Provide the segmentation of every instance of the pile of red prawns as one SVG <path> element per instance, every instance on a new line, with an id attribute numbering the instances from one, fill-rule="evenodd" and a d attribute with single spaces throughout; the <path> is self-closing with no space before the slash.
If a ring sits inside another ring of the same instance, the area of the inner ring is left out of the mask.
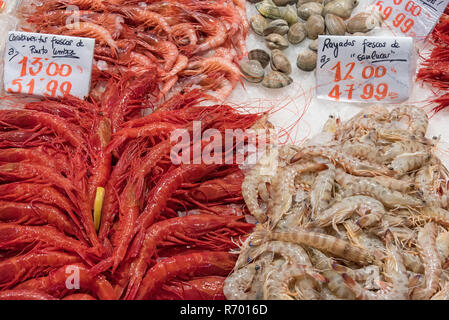
<path id="1" fill-rule="evenodd" d="M 156 73 L 148 73 L 137 77 L 125 77 L 119 82 L 111 81 L 99 104 L 71 97 L 29 103 L 19 108 L 0 110 L 0 299 L 224 299 L 222 288 L 224 279 L 234 267 L 236 256 L 230 253 L 254 226 L 244 221 L 245 208 L 240 187 L 244 176 L 236 165 L 204 164 L 173 164 L 170 157 L 175 142 L 170 140 L 172 130 L 185 129 L 192 135 L 193 121 L 201 121 L 203 130 L 214 128 L 223 133 L 227 129 L 247 129 L 264 121 L 259 115 L 242 114 L 226 105 L 199 107 L 204 95 L 198 89 L 181 93 L 153 109 L 152 113 L 143 117 L 142 112 L 157 93 Z M 105 187 L 105 195 L 99 232 L 95 229 L 92 213 L 97 187 Z M 69 275 L 78 275 L 80 288 L 67 287 Z M 211 141 L 201 140 L 194 147 L 205 148 Z"/>
<path id="2" fill-rule="evenodd" d="M 35 2 L 31 0 L 23 2 L 23 16 L 29 27 L 23 28 L 27 31 L 94 38 L 96 42 L 92 81 L 93 95 L 99 97 L 104 85 L 104 81 L 112 77 L 117 79 L 122 72 L 144 73 L 151 69 L 156 68 L 160 88 L 159 99 L 171 92 L 177 92 L 189 86 L 199 85 L 203 90 L 211 90 L 219 101 L 224 100 L 238 83 L 240 79 L 240 71 L 235 62 L 247 54 L 245 39 L 249 29 L 244 0 L 115 0 L 48 0 Z M 80 11 L 73 11 L 73 6 L 79 7 Z"/>
<path id="3" fill-rule="evenodd" d="M 432 33 L 431 37 L 431 41 L 434 46 L 431 53 L 423 63 L 423 67 L 419 71 L 417 77 L 420 80 L 431 85 L 435 92 L 436 97 L 431 100 L 436 105 L 433 110 L 435 113 L 440 111 L 449 106 L 449 6 L 448 6 Z"/>

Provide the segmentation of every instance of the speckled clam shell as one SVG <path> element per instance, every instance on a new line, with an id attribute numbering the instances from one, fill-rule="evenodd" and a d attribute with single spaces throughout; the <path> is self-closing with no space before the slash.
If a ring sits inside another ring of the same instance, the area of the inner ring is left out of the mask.
<path id="1" fill-rule="evenodd" d="M 328 34 L 333 35 L 345 35 L 346 31 L 346 25 L 344 21 L 341 17 L 328 13 L 330 14 L 326 14 L 325 19 L 325 24 Z"/>
<path id="2" fill-rule="evenodd" d="M 243 78 L 250 82 L 257 83 L 262 81 L 264 77 L 265 74 L 264 69 L 259 61 L 255 60 L 253 60 L 243 59 L 239 64 L 242 75 Z"/>
<path id="3" fill-rule="evenodd" d="M 312 71 L 316 68 L 317 60 L 317 53 L 309 49 L 305 49 L 299 53 L 297 61 L 297 67 L 302 70 L 305 71 Z"/>
<path id="4" fill-rule="evenodd" d="M 265 37 L 267 47 L 272 50 L 274 49 L 278 49 L 282 50 L 286 49 L 289 45 L 288 41 L 282 36 L 278 34 L 271 34 Z"/>
<path id="5" fill-rule="evenodd" d="M 311 15 L 305 24 L 305 28 L 307 33 L 307 37 L 312 40 L 317 39 L 319 35 L 321 35 L 325 33 L 325 25 L 324 18 L 320 15 Z"/>
<path id="6" fill-rule="evenodd" d="M 336 15 L 344 19 L 346 19 L 350 17 L 354 8 L 358 5 L 358 0 L 333 0 L 325 5 L 324 7 L 323 14 L 324 16 L 328 14 L 329 13 Z"/>
<path id="7" fill-rule="evenodd" d="M 289 42 L 293 44 L 298 44 L 302 42 L 306 37 L 307 36 L 307 32 L 305 28 L 305 24 L 301 22 L 298 22 L 290 27 L 287 37 Z"/>
<path id="8" fill-rule="evenodd" d="M 263 0 L 262 2 L 258 2 L 255 6 L 259 13 L 263 16 L 270 19 L 280 19 L 281 17 L 280 9 L 273 2 L 269 0 Z"/>
<path id="9" fill-rule="evenodd" d="M 290 62 L 283 52 L 277 49 L 275 49 L 272 51 L 270 63 L 272 70 L 281 72 L 286 74 L 290 74 L 292 71 L 291 63 Z"/>
<path id="10" fill-rule="evenodd" d="M 349 19 L 346 23 L 347 31 L 352 34 L 359 32 L 366 33 L 372 30 L 377 26 L 381 24 L 381 20 L 379 16 L 375 14 L 366 12 L 361 13 L 357 14 Z"/>
<path id="11" fill-rule="evenodd" d="M 258 14 L 256 14 L 250 18 L 249 22 L 252 29 L 256 34 L 263 36 L 264 29 L 268 26 L 268 22 L 262 15 Z"/>
<path id="12" fill-rule="evenodd" d="M 288 24 L 285 20 L 281 19 L 278 19 L 271 21 L 264 30 L 263 33 L 266 36 L 273 33 L 284 35 L 288 33 L 289 28 Z"/>
<path id="13" fill-rule="evenodd" d="M 263 68 L 266 68 L 270 61 L 270 55 L 265 51 L 261 49 L 252 49 L 248 54 L 248 59 L 251 60 L 256 60 L 260 62 Z"/>
<path id="14" fill-rule="evenodd" d="M 262 82 L 262 85 L 267 88 L 269 88 L 276 89 L 285 87 L 289 85 L 293 82 L 293 79 L 289 76 L 283 73 L 276 71 L 269 71 L 265 76 Z"/>
<path id="15" fill-rule="evenodd" d="M 297 13 L 299 17 L 305 21 L 312 15 L 316 14 L 317 15 L 321 15 L 323 11 L 324 7 L 322 4 L 315 2 L 309 2 L 302 5 L 297 9 Z"/>

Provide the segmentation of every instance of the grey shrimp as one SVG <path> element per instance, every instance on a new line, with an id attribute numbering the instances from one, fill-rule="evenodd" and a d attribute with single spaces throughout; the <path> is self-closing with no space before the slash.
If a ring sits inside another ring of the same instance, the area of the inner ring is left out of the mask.
<path id="1" fill-rule="evenodd" d="M 409 172 L 417 169 L 423 166 L 427 162 L 431 159 L 431 153 L 427 152 L 419 151 L 421 152 L 408 153 L 404 153 L 399 155 L 392 161 L 390 166 L 390 170 L 396 173 L 396 176 L 401 176 Z"/>
<path id="2" fill-rule="evenodd" d="M 223 292 L 228 300 L 249 300 L 254 297 L 249 296 L 246 292 L 250 287 L 256 272 L 255 264 L 250 264 L 246 266 L 233 272 L 224 282 Z"/>
<path id="3" fill-rule="evenodd" d="M 260 223 L 264 223 L 267 219 L 267 216 L 260 206 L 258 200 L 258 192 L 259 184 L 271 182 L 277 171 L 277 159 L 278 153 L 277 148 L 271 148 L 262 158 L 246 175 L 242 184 L 242 194 L 246 204 L 250 212 Z"/>
<path id="4" fill-rule="evenodd" d="M 384 204 L 388 208 L 402 208 L 419 207 L 423 206 L 424 202 L 422 200 L 400 192 L 388 189 L 376 181 L 358 178 L 353 178 L 353 183 L 347 185 L 346 189 L 341 196 L 345 197 L 349 197 L 355 195 L 366 195 L 374 198 L 378 200 Z"/>
<path id="5" fill-rule="evenodd" d="M 306 155 L 315 156 L 321 156 L 327 158 L 334 163 L 337 164 L 345 170 L 354 175 L 362 176 L 391 175 L 395 172 L 383 166 L 373 163 L 367 162 L 348 155 L 344 153 L 339 150 L 327 147 L 321 147 L 315 146 L 313 147 L 307 147 L 293 157 L 291 161 L 295 162 L 301 159 Z"/>
<path id="6" fill-rule="evenodd" d="M 295 193 L 294 181 L 296 176 L 304 172 L 317 171 L 325 169 L 327 167 L 325 164 L 308 162 L 309 163 L 297 163 L 280 169 L 278 174 L 273 181 L 272 186 L 272 195 L 268 205 L 267 214 L 269 218 L 269 225 L 271 229 L 275 228 L 284 215 L 289 209 L 291 207 L 293 194 Z"/>
<path id="7" fill-rule="evenodd" d="M 310 199 L 312 210 L 312 218 L 314 218 L 323 210 L 329 207 L 329 203 L 332 197 L 332 193 L 334 185 L 336 171 L 334 165 L 328 164 L 328 170 L 320 172 L 316 178 L 314 183 L 310 192 Z"/>
<path id="8" fill-rule="evenodd" d="M 385 270 L 389 278 L 392 282 L 392 287 L 386 289 L 382 289 L 375 292 L 366 289 L 361 286 L 347 274 L 343 274 L 346 283 L 354 293 L 357 299 L 378 300 L 402 300 L 408 298 L 408 285 L 409 281 L 404 263 L 403 258 L 398 249 L 392 242 L 393 236 L 389 233 L 386 238 L 386 246 L 388 254 L 387 260 L 385 263 Z"/>
<path id="9" fill-rule="evenodd" d="M 418 288 L 413 291 L 412 296 L 413 299 L 430 299 L 437 290 L 438 290 L 440 278 L 442 271 L 441 260 L 436 246 L 437 228 L 435 224 L 431 222 L 422 227 L 418 235 L 418 249 L 424 265 L 425 273 L 425 286 L 422 288 Z"/>
<path id="10" fill-rule="evenodd" d="M 423 109 L 414 106 L 408 105 L 404 105 L 398 107 L 393 110 L 390 115 L 390 119 L 397 121 L 405 117 L 409 117 L 409 125 L 408 130 L 411 132 L 416 134 L 420 136 L 425 136 L 428 126 L 428 117 L 426 113 Z"/>
<path id="11" fill-rule="evenodd" d="M 366 196 L 350 196 L 352 197 L 345 198 L 341 201 L 336 203 L 326 210 L 322 212 L 320 216 L 313 222 L 322 228 L 332 224 L 334 225 L 343 221 L 355 212 L 358 212 L 361 216 L 358 222 L 359 225 L 363 227 L 368 227 L 380 221 L 385 213 L 385 209 L 381 202 L 370 197 Z"/>
<path id="12" fill-rule="evenodd" d="M 310 246 L 338 257 L 352 261 L 363 265 L 372 264 L 376 259 L 367 250 L 357 247 L 346 241 L 341 240 L 335 237 L 323 233 L 313 232 L 297 228 L 287 232 L 272 232 L 264 230 L 260 230 L 255 232 L 250 236 L 252 245 L 260 245 L 267 241 L 277 240 L 296 243 L 302 245 Z"/>

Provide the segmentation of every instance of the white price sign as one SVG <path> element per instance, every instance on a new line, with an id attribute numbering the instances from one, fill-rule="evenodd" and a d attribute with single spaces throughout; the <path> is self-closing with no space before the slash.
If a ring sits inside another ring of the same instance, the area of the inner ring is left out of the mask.
<path id="1" fill-rule="evenodd" d="M 71 95 L 84 98 L 89 94 L 93 55 L 95 43 L 95 39 L 45 34 L 18 32 L 9 32 L 5 50 L 4 85 L 6 92 L 51 97 L 60 97 L 66 95 Z"/>
<path id="2" fill-rule="evenodd" d="M 448 4 L 449 0 L 375 0 L 374 5 L 375 9 L 384 15 L 384 23 L 395 33 L 413 37 L 420 39 L 424 39 L 432 31 Z"/>
<path id="3" fill-rule="evenodd" d="M 413 39 L 409 37 L 375 37 L 353 36 L 324 36 L 319 36 L 317 71 L 317 98 L 338 101 L 376 103 L 399 103 L 408 99 L 412 85 L 413 55 Z"/>

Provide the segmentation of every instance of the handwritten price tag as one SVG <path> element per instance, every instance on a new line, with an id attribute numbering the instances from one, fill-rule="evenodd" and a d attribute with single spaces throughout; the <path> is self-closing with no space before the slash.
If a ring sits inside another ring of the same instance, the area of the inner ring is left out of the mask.
<path id="1" fill-rule="evenodd" d="M 14 31 L 9 33 L 5 53 L 5 60 L 4 84 L 6 92 L 51 97 L 60 97 L 68 94 L 82 98 L 86 97 L 89 93 L 95 39 L 43 34 L 18 32 Z"/>
<path id="2" fill-rule="evenodd" d="M 417 38 L 424 38 L 432 31 L 445 9 L 449 2 L 449 0 L 375 0 L 374 5 L 375 9 L 383 14 L 385 24 L 391 29 L 405 35 Z"/>
<path id="3" fill-rule="evenodd" d="M 409 37 L 374 37 L 352 36 L 319 36 L 317 75 L 317 98 L 338 101 L 376 103 L 397 103 L 407 100 L 410 93 L 411 83 L 413 39 Z"/>

